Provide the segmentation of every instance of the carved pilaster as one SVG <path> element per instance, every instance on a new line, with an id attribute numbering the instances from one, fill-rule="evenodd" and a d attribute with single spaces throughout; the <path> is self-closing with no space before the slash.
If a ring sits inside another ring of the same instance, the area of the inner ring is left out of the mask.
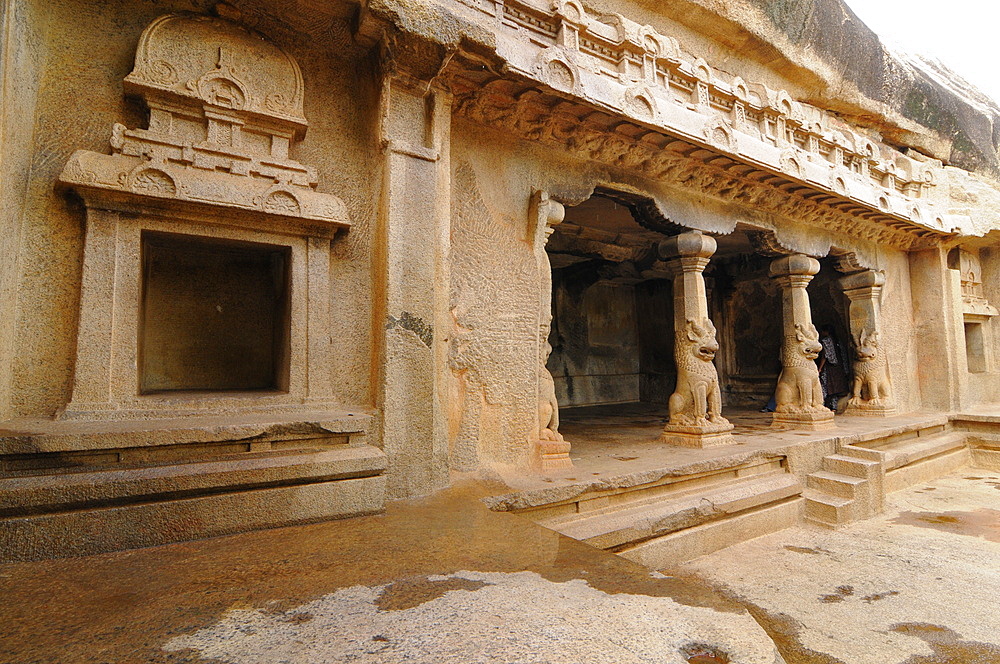
<path id="1" fill-rule="evenodd" d="M 813 324 L 807 286 L 820 269 L 819 262 L 814 258 L 801 254 L 793 254 L 773 260 L 770 267 L 770 275 L 780 285 L 782 296 L 782 318 L 783 322 L 782 369 L 775 392 L 776 408 L 772 422 L 774 426 L 785 428 L 823 429 L 833 427 L 833 412 L 824 406 L 823 394 L 815 361 L 822 349 L 817 330 Z"/>
<path id="2" fill-rule="evenodd" d="M 665 240 L 659 247 L 660 256 L 665 259 L 673 277 L 674 325 L 674 352 L 677 371 L 677 385 L 669 400 L 669 421 L 660 437 L 661 442 L 692 447 L 705 447 L 732 444 L 731 430 L 733 426 L 721 413 L 721 395 L 717 371 L 713 361 L 718 348 L 715 328 L 708 314 L 708 305 L 703 273 L 716 249 L 716 240 L 697 231 L 690 231 Z"/>
<path id="3" fill-rule="evenodd" d="M 538 266 L 539 282 L 539 317 L 538 322 L 539 344 L 537 384 L 538 408 L 538 437 L 534 458 L 536 465 L 542 472 L 573 468 L 569 454 L 571 446 L 559 432 L 559 410 L 553 379 L 546 365 L 552 349 L 548 342 L 551 325 L 551 308 L 552 286 L 551 266 L 545 246 L 556 226 L 563 221 L 565 213 L 563 205 L 549 197 L 548 192 L 536 191 L 532 199 L 532 209 L 529 218 L 529 232 Z"/>
<path id="4" fill-rule="evenodd" d="M 838 282 L 849 300 L 849 323 L 854 346 L 853 377 L 851 396 L 848 403 L 847 413 L 852 415 L 887 416 L 895 414 L 896 410 L 892 394 L 892 389 L 887 356 L 879 338 L 880 318 L 880 294 L 885 281 L 884 272 L 875 270 L 865 270 L 840 278 Z"/>

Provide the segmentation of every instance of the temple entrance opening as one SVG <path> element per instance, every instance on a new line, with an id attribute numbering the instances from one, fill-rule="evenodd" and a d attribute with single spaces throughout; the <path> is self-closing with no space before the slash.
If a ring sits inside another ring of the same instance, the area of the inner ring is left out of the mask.
<path id="1" fill-rule="evenodd" d="M 560 411 L 560 432 L 582 453 L 589 441 L 656 440 L 670 416 L 668 404 L 679 382 L 675 354 L 675 274 L 669 254 L 670 239 L 692 231 L 648 218 L 649 210 L 633 198 L 600 189 L 584 203 L 566 209 L 565 220 L 557 226 L 546 247 L 552 268 L 552 324 L 549 339 L 552 350 L 547 366 L 552 375 Z M 731 234 L 706 240 L 717 247 L 703 269 L 705 313 L 715 329 L 715 339 L 705 330 L 719 378 L 719 398 L 726 417 L 735 416 L 734 423 L 756 431 L 770 424 L 769 414 L 760 412 L 773 395 L 781 368 L 782 316 L 780 289 L 768 272 L 772 259 L 755 250 L 752 229 L 740 227 Z M 710 397 L 703 404 L 711 411 Z"/>

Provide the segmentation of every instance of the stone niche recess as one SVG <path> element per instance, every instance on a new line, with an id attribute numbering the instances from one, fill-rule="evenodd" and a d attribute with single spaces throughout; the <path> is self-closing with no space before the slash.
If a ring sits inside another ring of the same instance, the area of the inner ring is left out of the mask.
<path id="1" fill-rule="evenodd" d="M 81 150 L 72 155 L 59 182 L 79 194 L 87 207 L 87 219 L 75 383 L 64 418 L 119 419 L 204 411 L 218 412 L 331 405 L 330 356 L 330 243 L 338 232 L 351 226 L 344 204 L 334 195 L 316 192 L 316 170 L 290 159 L 289 148 L 304 135 L 307 123 L 303 115 L 303 78 L 296 62 L 276 46 L 225 19 L 169 14 L 148 25 L 139 42 L 133 71 L 125 78 L 125 92 L 142 100 L 150 112 L 148 129 L 129 129 L 116 123 L 111 134 L 111 155 Z"/>

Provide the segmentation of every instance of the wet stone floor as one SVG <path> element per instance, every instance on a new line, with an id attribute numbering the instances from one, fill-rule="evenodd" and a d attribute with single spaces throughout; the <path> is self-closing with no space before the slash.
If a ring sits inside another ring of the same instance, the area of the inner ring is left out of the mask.
<path id="1" fill-rule="evenodd" d="M 517 515 L 488 512 L 479 500 L 504 488 L 470 481 L 428 498 L 389 504 L 386 514 L 96 556 L 0 566 L 0 661 L 4 664 L 210 662 L 216 664 L 434 663 L 575 664 L 603 663 L 718 664 L 820 664 L 1000 664 L 1000 473 L 969 469 L 889 496 L 885 515 L 834 531 L 797 527 L 745 542 L 659 573 L 547 530 Z"/>
<path id="2" fill-rule="evenodd" d="M 777 643 L 789 664 L 1000 664 L 1000 472 L 966 468 L 943 478 L 888 495 L 886 514 L 833 531 L 794 528 L 751 540 L 689 562 L 673 573 L 709 584 L 746 606 Z"/>
<path id="3" fill-rule="evenodd" d="M 407 663 L 684 663 L 737 662 L 771 664 L 779 660 L 772 642 L 742 606 L 697 583 L 665 576 L 562 536 L 514 515 L 489 512 L 479 501 L 491 487 L 470 482 L 426 499 L 393 503 L 383 515 L 252 533 L 91 557 L 0 565 L 0 663 L 128 663 L 204 662 L 245 664 Z"/>

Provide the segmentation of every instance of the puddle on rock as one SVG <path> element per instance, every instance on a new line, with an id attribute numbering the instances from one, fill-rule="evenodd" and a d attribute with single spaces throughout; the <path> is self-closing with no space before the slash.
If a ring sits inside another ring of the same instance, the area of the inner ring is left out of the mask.
<path id="1" fill-rule="evenodd" d="M 727 599 L 743 607 L 764 630 L 774 643 L 782 658 L 789 664 L 847 664 L 841 660 L 828 654 L 813 650 L 804 645 L 801 639 L 802 624 L 787 614 L 783 613 L 773 613 L 750 601 L 737 595 L 725 587 L 698 575 L 689 573 L 687 577 L 692 581 L 712 588 Z"/>
<path id="2" fill-rule="evenodd" d="M 847 585 L 839 586 L 835 589 L 835 594 L 829 594 L 820 596 L 820 601 L 826 603 L 832 603 L 844 601 L 845 598 L 854 594 L 854 590 L 853 586 Z"/>
<path id="3" fill-rule="evenodd" d="M 892 523 L 908 525 L 934 529 L 949 533 L 982 538 L 994 542 L 1000 542 L 1000 511 L 982 508 L 974 511 L 953 511 L 937 513 L 908 511 L 901 513 L 893 519 Z"/>
<path id="4" fill-rule="evenodd" d="M 818 555 L 826 553 L 827 554 L 833 553 L 831 551 L 818 547 L 812 547 L 814 548 L 789 545 L 784 545 L 784 549 L 794 552 L 803 554 Z"/>
<path id="5" fill-rule="evenodd" d="M 887 597 L 894 596 L 899 594 L 899 592 L 895 590 L 888 591 L 884 591 L 879 593 L 875 593 L 862 597 L 861 599 L 868 603 L 870 603 L 881 600 Z"/>
<path id="6" fill-rule="evenodd" d="M 772 613 L 748 601 L 741 600 L 741 602 L 774 642 L 779 652 L 786 662 L 798 664 L 846 664 L 845 662 L 830 655 L 813 650 L 805 646 L 801 640 L 801 624 L 789 615 L 782 613 Z"/>
<path id="7" fill-rule="evenodd" d="M 685 659 L 688 664 L 729 664 L 731 660 L 728 653 L 714 646 L 700 643 L 692 643 L 681 648 L 680 650 Z"/>
<path id="8" fill-rule="evenodd" d="M 396 581 L 387 586 L 379 596 L 375 604 L 380 609 L 385 611 L 409 609 L 442 596 L 448 592 L 456 590 L 476 591 L 490 584 L 486 582 L 453 577 L 439 580 L 431 580 L 424 576 Z"/>
<path id="9" fill-rule="evenodd" d="M 901 623 L 891 626 L 891 631 L 922 639 L 934 652 L 930 655 L 913 655 L 902 664 L 1000 664 L 1000 647 L 992 644 L 963 640 L 960 634 L 946 627 L 924 623 Z"/>

